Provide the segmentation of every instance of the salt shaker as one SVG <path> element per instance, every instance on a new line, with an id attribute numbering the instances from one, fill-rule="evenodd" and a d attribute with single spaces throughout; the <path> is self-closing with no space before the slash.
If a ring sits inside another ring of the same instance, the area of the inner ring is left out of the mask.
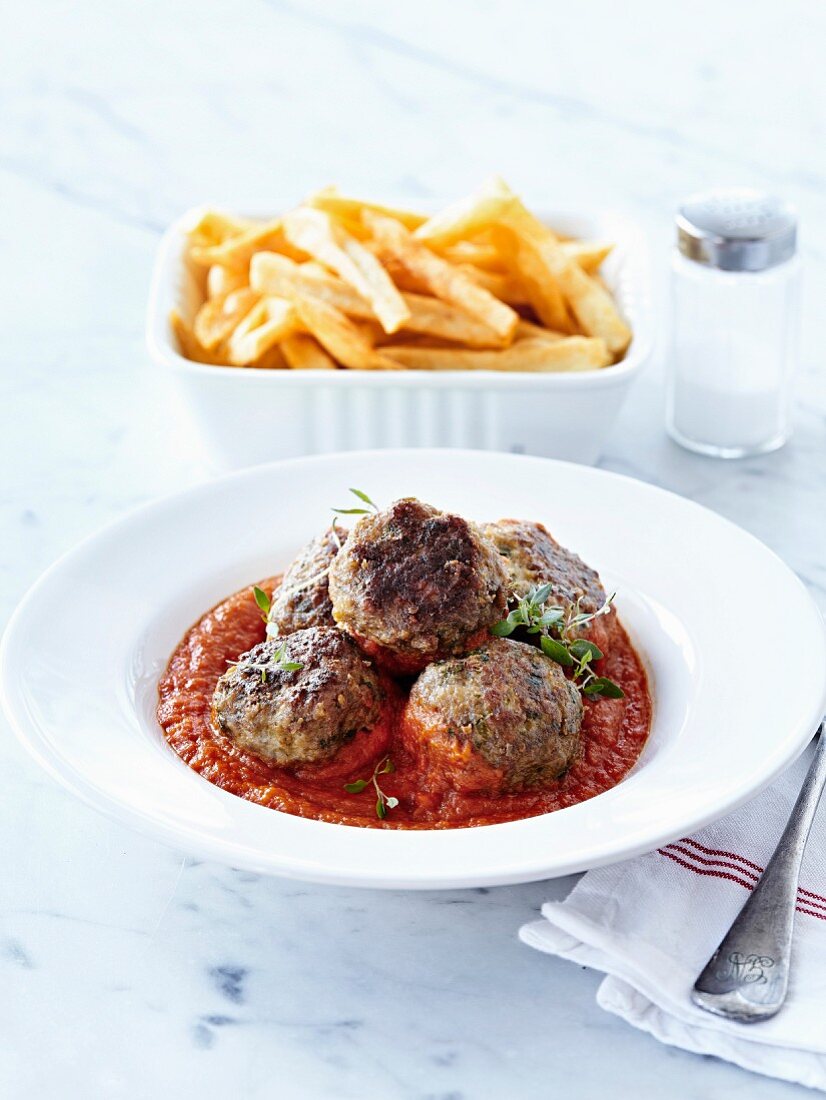
<path id="1" fill-rule="evenodd" d="M 684 447 L 710 456 L 733 458 L 766 452 L 782 446 L 788 435 L 792 380 L 796 364 L 800 300 L 800 262 L 796 254 L 797 219 L 792 209 L 777 198 L 750 190 L 715 190 L 689 198 L 680 206 L 677 217 L 677 242 L 672 261 L 672 340 L 668 386 L 667 427 L 670 435 Z"/>

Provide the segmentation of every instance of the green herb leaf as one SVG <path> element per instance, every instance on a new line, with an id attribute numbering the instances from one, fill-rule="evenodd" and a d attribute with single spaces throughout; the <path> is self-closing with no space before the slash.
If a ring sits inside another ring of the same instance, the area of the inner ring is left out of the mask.
<path id="1" fill-rule="evenodd" d="M 355 488 L 350 488 L 350 492 L 365 503 L 369 505 L 373 510 L 378 510 L 377 506 L 367 494 L 360 490 Z"/>
<path id="2" fill-rule="evenodd" d="M 303 663 L 295 662 L 285 662 L 281 661 L 279 667 L 285 671 L 295 671 L 300 670 L 304 667 Z"/>
<path id="3" fill-rule="evenodd" d="M 612 593 L 596 611 L 588 613 L 579 613 L 579 599 L 577 602 L 576 609 L 576 613 L 570 621 L 570 626 L 580 626 L 590 622 L 599 617 L 609 612 L 616 595 L 616 593 Z"/>
<path id="4" fill-rule="evenodd" d="M 367 494 L 358 489 L 350 488 L 349 491 L 364 503 L 368 505 L 368 508 L 333 508 L 332 511 L 340 515 L 368 515 L 370 510 L 377 512 L 379 511 L 378 507 Z"/>
<path id="5" fill-rule="evenodd" d="M 540 642 L 542 652 L 547 656 L 556 662 L 566 667 L 570 667 L 574 665 L 574 660 L 565 645 L 561 642 L 548 636 L 542 635 Z"/>
<path id="6" fill-rule="evenodd" d="M 491 632 L 494 636 L 503 638 L 508 637 L 512 634 L 515 628 L 515 624 L 511 624 L 507 619 L 495 623 L 491 628 Z"/>
<path id="7" fill-rule="evenodd" d="M 545 603 L 551 594 L 553 586 L 549 583 L 534 588 L 528 593 L 527 598 L 530 603 L 539 606 Z"/>
<path id="8" fill-rule="evenodd" d="M 385 818 L 389 809 L 393 809 L 399 804 L 397 798 L 385 796 L 378 782 L 379 775 L 395 772 L 395 766 L 390 757 L 385 757 L 375 765 L 370 779 L 360 779 L 344 785 L 345 791 L 352 794 L 358 794 L 362 792 L 372 783 L 377 795 L 376 808 L 376 815 L 381 819 Z"/>
<path id="9" fill-rule="evenodd" d="M 253 591 L 256 604 L 261 612 L 265 622 L 267 621 L 271 606 L 271 600 L 263 590 L 259 586 L 254 586 Z"/>
<path id="10" fill-rule="evenodd" d="M 586 639 L 577 639 L 570 644 L 569 649 L 570 653 L 578 660 L 582 660 L 589 664 L 591 661 L 603 659 L 603 652 L 594 643 Z"/>
<path id="11" fill-rule="evenodd" d="M 583 689 L 585 694 L 610 698 L 620 698 L 624 697 L 624 692 L 615 682 L 603 677 L 599 677 L 590 681 Z"/>
<path id="12" fill-rule="evenodd" d="M 540 627 L 548 627 L 556 625 L 564 619 L 564 610 L 559 607 L 553 607 L 546 610 L 536 621 L 536 625 Z"/>

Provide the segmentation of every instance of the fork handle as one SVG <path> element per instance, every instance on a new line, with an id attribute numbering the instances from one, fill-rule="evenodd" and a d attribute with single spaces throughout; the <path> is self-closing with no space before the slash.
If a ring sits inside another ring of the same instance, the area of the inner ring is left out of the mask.
<path id="1" fill-rule="evenodd" d="M 692 993 L 692 1001 L 703 1009 L 724 1017 L 746 1022 L 753 1022 L 773 1016 L 784 1003 L 788 986 L 792 937 L 800 866 L 808 837 L 826 781 L 826 737 L 821 724 L 819 742 L 812 762 L 781 838 L 759 881 L 723 940 L 696 981 Z"/>

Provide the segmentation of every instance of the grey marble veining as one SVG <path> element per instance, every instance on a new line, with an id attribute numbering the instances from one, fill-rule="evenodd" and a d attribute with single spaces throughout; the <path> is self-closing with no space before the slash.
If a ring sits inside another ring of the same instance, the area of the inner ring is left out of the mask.
<path id="1" fill-rule="evenodd" d="M 662 297 L 671 212 L 680 195 L 708 183 L 741 182 L 780 190 L 800 207 L 806 274 L 803 356 L 792 444 L 775 455 L 726 465 L 689 455 L 668 442 L 662 428 L 662 352 L 630 397 L 601 464 L 684 493 L 745 526 L 790 562 L 826 610 L 826 397 L 822 303 L 826 290 L 826 150 L 822 58 L 826 45 L 826 8 L 813 2 L 653 3 L 579 5 L 421 0 L 414 4 L 186 0 L 117 6 L 92 0 L 84 5 L 10 3 L 0 17 L 2 125 L 0 132 L 0 300 L 3 310 L 0 388 L 0 617 L 53 559 L 85 535 L 135 504 L 206 477 L 209 466 L 174 408 L 161 400 L 143 348 L 143 316 L 154 249 L 163 226 L 181 210 L 204 199 L 245 209 L 275 209 L 324 183 L 430 203 L 462 193 L 491 171 L 501 171 L 537 205 L 623 207 L 648 229 Z M 803 1092 L 658 1045 L 595 1008 L 596 975 L 527 951 L 514 934 L 548 896 L 563 896 L 571 880 L 489 890 L 407 894 L 323 888 L 269 879 L 186 858 L 103 819 L 67 795 L 25 757 L 2 724 L 0 838 L 5 856 L 0 902 L 0 1093 L 13 1099 L 179 1096 L 474 1098 L 554 1095 L 561 1081 L 570 1100 L 598 1095 L 777 1098 Z"/>

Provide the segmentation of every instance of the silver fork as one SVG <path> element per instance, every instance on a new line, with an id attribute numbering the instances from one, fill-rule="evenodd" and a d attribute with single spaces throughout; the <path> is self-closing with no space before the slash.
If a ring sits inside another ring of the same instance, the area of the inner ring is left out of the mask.
<path id="1" fill-rule="evenodd" d="M 700 1007 L 717 1015 L 744 1022 L 755 1022 L 773 1016 L 784 1004 L 788 987 L 792 939 L 800 866 L 808 837 L 826 781 L 826 736 L 821 725 L 815 755 L 781 838 L 759 881 L 723 940 L 696 981 L 692 991 L 692 1001 Z"/>

